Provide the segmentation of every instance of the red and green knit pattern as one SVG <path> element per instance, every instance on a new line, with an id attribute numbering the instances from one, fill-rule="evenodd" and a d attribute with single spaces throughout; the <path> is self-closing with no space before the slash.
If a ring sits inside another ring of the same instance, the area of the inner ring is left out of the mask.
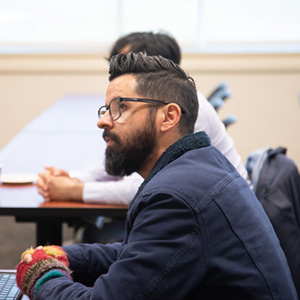
<path id="1" fill-rule="evenodd" d="M 34 299 L 36 294 L 43 283 L 53 278 L 60 277 L 68 277 L 71 279 L 69 267 L 69 264 L 66 253 L 58 246 L 46 246 L 40 249 L 35 249 L 31 248 L 25 251 L 22 255 L 22 260 L 19 264 L 17 267 L 17 278 L 16 276 L 17 283 L 22 292 L 27 295 L 30 299 Z M 26 254 L 31 254 L 32 258 L 31 263 L 27 264 L 23 261 L 23 259 Z"/>

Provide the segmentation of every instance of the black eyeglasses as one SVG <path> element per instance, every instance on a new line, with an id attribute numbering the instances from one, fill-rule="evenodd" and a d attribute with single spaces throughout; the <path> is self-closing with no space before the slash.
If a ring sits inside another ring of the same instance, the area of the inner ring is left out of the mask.
<path id="1" fill-rule="evenodd" d="M 144 98 L 131 98 L 119 97 L 114 99 L 113 99 L 108 106 L 101 106 L 98 111 L 98 116 L 99 120 L 109 109 L 110 116 L 113 121 L 114 121 L 118 120 L 121 116 L 122 112 L 123 105 L 122 107 L 122 102 L 126 101 L 137 102 L 148 103 L 162 105 L 166 105 L 170 103 L 161 100 L 157 100 Z M 181 109 L 182 113 L 185 113 L 184 110 Z"/>

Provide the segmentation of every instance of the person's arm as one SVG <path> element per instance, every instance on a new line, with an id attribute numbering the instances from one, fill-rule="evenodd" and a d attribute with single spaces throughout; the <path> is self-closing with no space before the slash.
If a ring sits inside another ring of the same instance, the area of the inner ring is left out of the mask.
<path id="1" fill-rule="evenodd" d="M 73 178 L 67 171 L 50 167 L 46 167 L 46 171 L 44 173 L 40 173 L 36 185 L 39 193 L 44 197 L 46 201 L 74 201 L 91 203 L 112 204 L 123 204 L 128 205 L 134 196 L 143 180 L 139 174 L 135 173 L 127 177 L 120 177 L 108 175 L 104 169 L 104 164 L 98 163 L 88 167 Z"/>
<path id="2" fill-rule="evenodd" d="M 123 204 L 128 205 L 133 198 L 142 182 L 143 182 L 143 178 L 137 173 L 133 173 L 133 174 L 127 177 L 122 178 L 121 180 L 115 181 L 85 182 L 83 190 L 83 201 L 87 203 L 117 204 Z"/>
<path id="3" fill-rule="evenodd" d="M 96 182 L 117 181 L 123 178 L 120 176 L 114 176 L 110 175 L 105 171 L 105 167 L 103 162 L 99 161 L 89 165 L 85 168 L 79 172 L 76 172 L 76 175 L 72 177 L 75 177 L 82 182 L 86 183 L 87 182 Z"/>
<path id="4" fill-rule="evenodd" d="M 121 244 L 115 243 L 116 244 L 104 245 L 99 244 L 89 245 L 75 245 L 67 248 L 68 254 L 64 249 L 59 246 L 52 245 L 48 246 L 39 246 L 35 249 L 31 248 L 26 250 L 22 255 L 22 260 L 17 267 L 17 274 L 16 279 L 18 286 L 22 291 L 26 295 L 31 299 L 35 299 L 40 288 L 46 281 L 58 278 L 62 279 L 65 278 L 69 281 L 78 280 L 88 286 L 92 286 L 97 278 L 101 275 L 106 273 L 110 266 L 116 259 Z M 90 268 L 90 264 L 93 264 L 94 261 L 98 268 Z M 71 268 L 76 270 L 75 272 L 71 272 Z"/>
<path id="5" fill-rule="evenodd" d="M 81 172 L 77 173 L 75 177 L 71 177 L 69 173 L 63 170 L 51 167 L 47 167 L 45 172 L 39 174 L 39 177 L 36 183 L 39 193 L 44 197 L 46 201 L 74 201 L 90 203 L 113 204 L 123 204 L 128 205 L 134 196 L 143 180 L 143 179 L 139 174 L 135 173 L 127 177 L 112 176 L 107 174 L 104 169 L 104 165 L 100 163 L 91 165 Z"/>
<path id="6" fill-rule="evenodd" d="M 130 211 L 134 215 L 129 216 L 129 223 L 134 222 L 134 226 L 121 250 L 115 258 L 109 258 L 113 261 L 111 265 L 106 264 L 106 269 L 109 265 L 107 273 L 102 275 L 95 281 L 93 288 L 87 287 L 79 283 L 75 283 L 66 277 L 51 279 L 42 284 L 37 295 L 37 299 L 57 300 L 82 299 L 96 299 L 100 300 L 115 299 L 168 299 L 179 300 L 184 299 L 187 295 L 199 282 L 204 277 L 205 263 L 204 254 L 200 252 L 205 249 L 201 243 L 201 232 L 192 208 L 179 198 L 175 199 L 171 196 L 159 194 L 148 201 L 139 204 L 139 212 Z M 78 267 L 78 270 L 73 270 L 76 275 L 82 272 L 81 277 L 90 276 L 91 270 L 98 270 L 91 272 L 101 273 L 103 260 L 107 261 L 106 253 L 83 250 L 78 256 L 70 248 L 65 247 L 70 263 L 70 269 Z M 89 249 L 94 246 L 88 245 Z"/>
<path id="7" fill-rule="evenodd" d="M 44 197 L 46 201 L 75 201 L 82 202 L 83 196 L 83 190 L 84 184 L 76 178 L 71 178 L 66 171 L 65 174 L 63 172 L 61 176 L 59 172 L 57 172 L 54 174 L 47 169 L 45 173 L 40 173 L 36 183 L 37 188 L 39 193 Z"/>
<path id="8" fill-rule="evenodd" d="M 114 204 L 123 204 L 128 205 L 134 196 L 142 182 L 143 178 L 139 174 L 135 173 L 129 176 L 124 177 L 108 175 L 105 170 L 104 165 L 101 161 L 85 168 L 83 171 L 76 175 L 76 178 L 84 183 L 82 198 L 84 202 L 89 203 Z"/>
<path id="9" fill-rule="evenodd" d="M 118 254 L 121 248 L 121 243 L 105 244 L 107 245 L 101 244 L 77 244 L 61 247 L 67 254 L 68 259 L 70 264 L 70 268 L 72 271 L 72 277 L 74 281 L 79 282 L 87 286 L 92 286 L 98 277 L 102 275 L 107 273 L 111 264 L 117 260 Z"/>
<path id="10" fill-rule="evenodd" d="M 250 185 L 247 172 L 243 164 L 240 156 L 235 148 L 233 139 L 228 134 L 224 125 L 220 119 L 217 113 L 213 107 L 203 95 L 199 92 L 197 93 L 198 97 L 199 105 L 198 117 L 195 124 L 195 132 L 200 131 L 205 131 L 211 139 L 211 144 L 217 148 L 231 163 L 237 170 L 243 178 L 245 178 Z"/>

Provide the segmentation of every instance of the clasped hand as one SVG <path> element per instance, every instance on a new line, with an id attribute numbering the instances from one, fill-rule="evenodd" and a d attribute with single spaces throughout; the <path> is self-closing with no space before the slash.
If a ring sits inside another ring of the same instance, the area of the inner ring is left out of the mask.
<path id="1" fill-rule="evenodd" d="M 44 197 L 46 201 L 82 201 L 83 185 L 84 184 L 75 178 L 71 178 L 68 172 L 64 170 L 60 169 L 56 169 L 53 167 L 45 167 L 46 171 L 42 173 L 40 173 L 36 183 L 37 188 L 39 193 Z"/>

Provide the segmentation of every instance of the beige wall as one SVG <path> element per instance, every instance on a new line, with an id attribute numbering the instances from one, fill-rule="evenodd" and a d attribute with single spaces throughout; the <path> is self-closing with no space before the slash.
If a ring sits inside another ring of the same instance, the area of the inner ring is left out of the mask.
<path id="1" fill-rule="evenodd" d="M 256 149 L 267 146 L 275 147 L 283 146 L 288 148 L 288 156 L 294 160 L 300 168 L 300 104 L 299 100 L 300 86 L 300 54 L 278 55 L 218 55 L 201 54 L 197 55 L 184 55 L 182 65 L 194 78 L 200 91 L 207 96 L 219 82 L 226 81 L 234 94 L 219 112 L 220 116 L 224 118 L 231 113 L 238 117 L 238 122 L 230 127 L 228 131 L 233 138 L 244 163 L 249 153 Z M 63 95 L 71 93 L 104 93 L 107 82 L 107 63 L 102 53 L 98 55 L 22 55 L 0 55 L 0 149 L 22 129 L 26 124 Z"/>

